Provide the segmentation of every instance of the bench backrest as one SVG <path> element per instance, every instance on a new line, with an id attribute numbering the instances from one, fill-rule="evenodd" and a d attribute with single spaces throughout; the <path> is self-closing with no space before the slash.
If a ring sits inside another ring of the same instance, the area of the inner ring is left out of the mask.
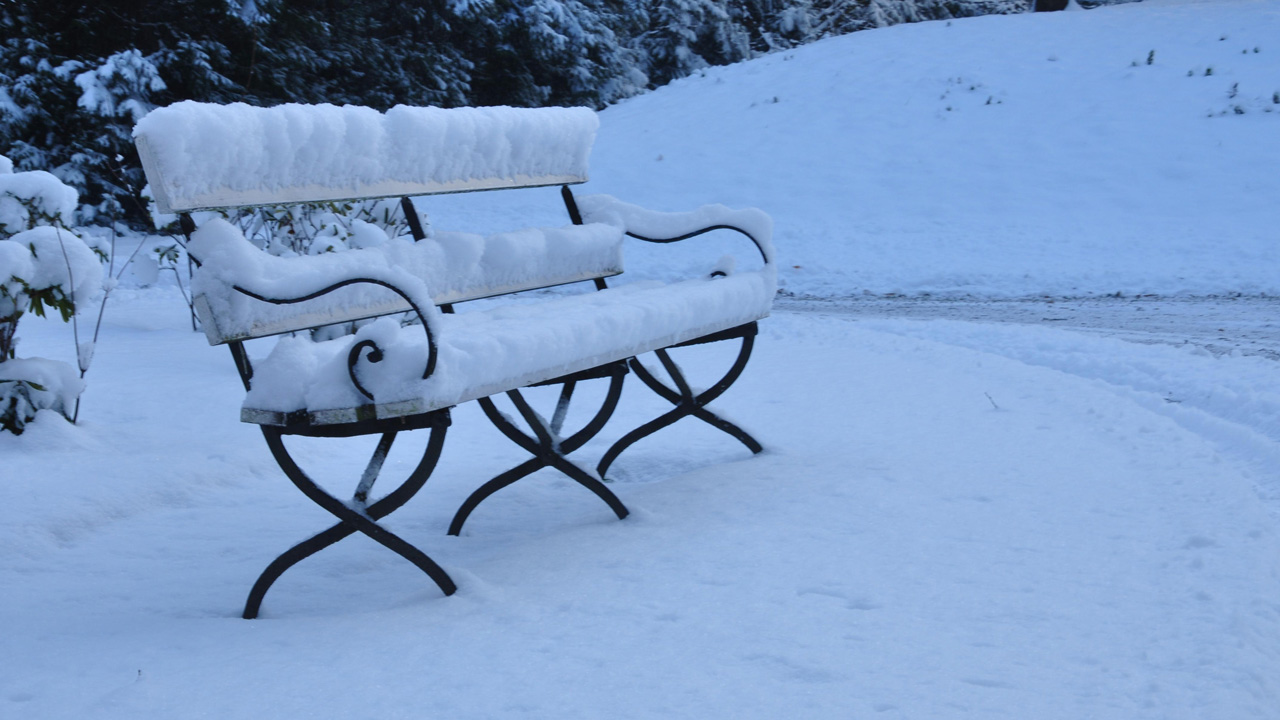
<path id="1" fill-rule="evenodd" d="M 219 105 L 186 101 L 152 111 L 137 124 L 133 133 L 158 211 L 165 213 L 256 206 L 435 194 L 505 188 L 585 183 L 590 152 L 598 122 L 595 112 L 585 108 L 438 108 L 397 106 L 384 113 L 366 107 L 292 104 L 263 109 L 243 104 Z"/>
<path id="2" fill-rule="evenodd" d="M 403 297 L 374 284 L 349 286 L 304 302 L 280 306 L 262 302 L 235 290 L 236 286 L 267 297 L 299 297 L 344 279 L 370 276 L 374 271 L 394 267 L 422 281 L 433 305 L 441 305 L 617 275 L 622 272 L 622 229 L 599 223 L 558 228 L 528 229 L 485 237 L 461 233 L 443 233 L 418 243 L 399 238 L 376 247 L 288 258 L 272 256 L 256 248 L 231 223 L 213 219 L 194 232 L 188 249 L 205 263 L 192 280 L 193 300 L 210 344 L 220 344 L 408 311 L 411 307 Z"/>
<path id="3" fill-rule="evenodd" d="M 366 107 L 292 104 L 263 109 L 243 104 L 219 105 L 187 101 L 152 111 L 134 127 L 135 140 L 158 212 L 173 213 L 314 202 L 355 200 L 581 183 L 587 180 L 588 160 L 598 123 L 595 112 L 586 108 L 433 108 L 398 106 L 384 113 Z M 393 242 L 382 255 L 426 281 L 436 304 L 453 303 L 507 293 L 611 276 L 621 272 L 621 231 L 614 228 L 577 226 L 557 229 L 532 229 L 487 237 L 455 235 L 421 242 L 414 249 Z M 195 303 L 210 343 L 219 344 L 408 310 L 404 298 L 379 288 L 346 288 L 320 299 L 286 307 L 269 306 L 245 296 L 207 272 L 195 280 Z M 276 262 L 224 226 L 215 233 L 222 247 L 244 267 Z M 327 263 L 323 258 L 299 258 L 304 273 Z M 269 274 L 287 272 L 290 265 L 280 261 Z M 359 262 L 358 253 L 342 262 Z"/>

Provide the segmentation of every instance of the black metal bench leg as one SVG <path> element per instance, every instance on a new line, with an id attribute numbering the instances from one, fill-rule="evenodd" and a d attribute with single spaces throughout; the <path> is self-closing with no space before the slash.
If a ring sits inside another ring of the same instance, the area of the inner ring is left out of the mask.
<path id="1" fill-rule="evenodd" d="M 695 417 L 735 438 L 754 454 L 762 452 L 763 446 L 742 428 L 707 409 L 706 405 L 722 395 L 738 378 L 744 370 L 754 345 L 754 325 L 729 339 L 740 339 L 742 343 L 735 361 L 727 373 L 711 387 L 702 393 L 695 394 L 681 370 L 664 348 L 654 352 L 677 387 L 673 389 L 665 385 L 636 358 L 630 360 L 630 369 L 642 382 L 657 394 L 673 404 L 675 408 L 627 433 L 608 449 L 597 466 L 598 475 L 604 479 L 608 470 L 624 450 L 640 440 L 686 417 Z"/>
<path id="2" fill-rule="evenodd" d="M 271 562 L 260 575 L 249 593 L 242 616 L 245 620 L 257 617 L 264 597 L 274 582 L 288 569 L 302 560 L 339 541 L 353 534 L 356 529 L 344 523 L 339 523 L 326 530 L 294 546 Z"/>
<path id="3" fill-rule="evenodd" d="M 423 552 L 375 522 L 404 504 L 423 486 L 439 459 L 443 445 L 445 426 L 433 427 L 421 461 L 405 481 L 397 488 L 374 503 L 364 506 L 358 496 L 367 493 L 395 434 L 384 435 L 357 489 L 357 499 L 350 505 L 339 500 L 323 490 L 304 473 L 285 448 L 281 431 L 264 425 L 262 430 L 268 445 L 281 468 L 289 478 L 307 497 L 339 519 L 339 523 L 291 548 L 269 564 L 255 583 L 246 602 L 243 617 L 249 619 L 257 617 L 263 599 L 273 583 L 288 569 L 302 560 L 359 531 L 414 564 L 431 578 L 446 596 L 456 592 L 456 585 L 444 570 Z"/>
<path id="4" fill-rule="evenodd" d="M 551 465 L 595 494 L 611 508 L 619 519 L 625 519 L 629 514 L 629 510 L 621 501 L 602 481 L 560 455 L 554 455 L 548 459 Z"/>
<path id="5" fill-rule="evenodd" d="M 482 501 L 503 488 L 544 467 L 545 463 L 539 458 L 533 458 L 491 479 L 471 494 L 457 511 L 449 527 L 448 534 L 454 536 L 459 535 L 464 524 L 469 516 Z"/>
<path id="6" fill-rule="evenodd" d="M 565 447 L 552 432 L 557 423 L 547 426 L 518 391 L 508 393 L 519 412 L 535 433 L 537 444 L 535 453 L 545 465 L 556 468 L 591 491 L 608 504 L 619 519 L 623 519 L 630 513 L 624 504 L 599 480 L 567 459 Z M 563 394 L 556 415 L 562 415 L 568 400 Z M 614 384 L 620 394 L 621 376 Z M 607 399 L 605 404 L 611 404 Z"/>
<path id="7" fill-rule="evenodd" d="M 585 444 L 601 430 L 615 409 L 620 398 L 624 375 L 619 372 L 608 376 L 610 383 L 605 399 L 593 417 L 583 428 L 566 438 L 559 438 L 559 431 L 563 423 L 575 384 L 573 379 L 564 383 L 552 420 L 548 422 L 537 414 L 518 390 L 507 392 L 508 396 L 533 433 L 529 436 L 499 410 L 491 398 L 483 398 L 478 401 L 487 417 L 507 437 L 534 456 L 523 463 L 493 478 L 470 495 L 457 512 L 450 526 L 449 534 L 458 535 L 469 516 L 482 501 L 498 491 L 544 467 L 553 467 L 591 491 L 611 508 L 619 519 L 627 518 L 629 511 L 617 496 L 597 478 L 568 459 L 567 455 Z"/>
<path id="8" fill-rule="evenodd" d="M 609 448 L 597 466 L 597 474 L 603 478 L 608 469 L 622 452 L 636 442 L 672 424 L 692 413 L 688 408 L 680 406 L 630 431 Z"/>
<path id="9" fill-rule="evenodd" d="M 763 446 L 752 436 L 740 427 L 729 421 L 702 408 L 690 413 L 694 416 L 730 435 L 747 447 L 754 455 L 763 451 Z"/>

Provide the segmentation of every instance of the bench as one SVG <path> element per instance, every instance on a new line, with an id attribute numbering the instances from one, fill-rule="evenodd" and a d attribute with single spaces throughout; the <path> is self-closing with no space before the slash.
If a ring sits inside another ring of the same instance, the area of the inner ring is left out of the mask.
<path id="1" fill-rule="evenodd" d="M 178 215 L 195 269 L 192 280 L 193 306 L 211 345 L 228 345 L 246 392 L 240 419 L 258 425 L 283 472 L 306 496 L 336 517 L 338 523 L 285 551 L 263 571 L 250 592 L 242 617 L 256 618 L 267 590 L 290 566 L 359 531 L 422 569 L 447 596 L 457 589 L 449 575 L 425 553 L 378 523 L 419 491 L 438 463 L 453 407 L 474 399 L 503 434 L 532 457 L 483 484 L 459 508 L 448 531 L 455 536 L 483 499 L 541 468 L 555 468 L 599 496 L 622 519 L 629 511 L 601 479 L 624 448 L 685 417 L 697 417 L 760 452 L 756 439 L 705 407 L 738 379 L 750 355 L 759 320 L 769 313 L 776 286 L 768 217 L 759 211 L 710 206 L 683 213 L 656 213 L 601 195 L 576 198 L 568 186 L 586 181 L 587 161 L 599 121 L 584 108 L 394 108 L 384 113 L 361 107 L 287 105 L 271 108 L 185 102 L 150 112 L 134 129 L 136 143 L 158 212 Z M 213 212 L 289 204 L 358 201 L 398 197 L 409 233 L 341 252 L 283 258 L 258 249 L 236 224 Z M 427 231 L 412 198 L 432 194 L 559 185 L 571 225 L 553 228 L 529 228 L 487 236 Z M 736 231 L 749 239 L 762 267 L 740 272 L 723 262 L 705 276 L 676 282 L 609 285 L 623 271 L 623 237 L 666 244 L 716 230 Z M 285 436 L 346 437 L 381 436 L 349 502 L 319 488 L 285 447 Z M 589 473 L 567 457 L 601 432 L 619 402 L 624 377 L 631 372 L 674 406 L 670 411 L 622 435 Z M 668 352 L 669 348 L 721 341 L 739 341 L 738 354 L 727 374 L 705 391 L 695 392 Z M 398 432 L 423 429 L 431 432 L 422 457 L 400 486 L 376 500 L 369 495 Z M 581 429 L 568 433 L 563 427 L 576 385 L 590 380 L 608 383 L 604 398 Z M 594 283 L 595 290 L 453 312 L 459 303 L 582 282 Z M 520 392 L 534 386 L 559 386 L 558 402 L 547 419 Z M 280 335 L 269 355 L 251 358 L 245 342 Z M 666 384 L 635 358 L 653 351 L 673 384 Z M 527 428 L 499 410 L 492 396 L 506 393 Z M 316 329 L 354 322 L 356 331 L 326 340 Z"/>

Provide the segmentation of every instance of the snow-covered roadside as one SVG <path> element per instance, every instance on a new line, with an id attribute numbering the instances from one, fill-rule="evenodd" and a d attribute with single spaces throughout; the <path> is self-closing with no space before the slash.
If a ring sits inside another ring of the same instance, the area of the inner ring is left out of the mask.
<path id="1" fill-rule="evenodd" d="M 931 320 L 935 319 L 1004 324 L 1039 325 L 1143 343 L 1198 347 L 1215 355 L 1238 354 L 1280 360 L 1280 298 L 1252 296 L 1207 297 L 1161 296 L 1070 298 L 989 299 L 977 297 L 945 299 L 915 296 L 880 297 L 868 296 L 856 298 L 780 298 L 775 307 L 786 310 L 852 315 L 859 318 Z"/>

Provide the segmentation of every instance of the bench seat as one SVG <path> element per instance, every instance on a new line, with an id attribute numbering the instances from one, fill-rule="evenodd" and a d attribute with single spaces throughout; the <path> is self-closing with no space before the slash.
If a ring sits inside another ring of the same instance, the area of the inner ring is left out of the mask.
<path id="1" fill-rule="evenodd" d="M 282 338 L 268 357 L 254 360 L 255 381 L 242 406 L 243 421 L 266 425 L 325 425 L 413 415 L 451 406 L 513 388 L 524 387 L 702 337 L 758 320 L 768 314 L 776 290 L 770 272 L 754 271 L 722 277 L 709 277 L 673 283 L 637 282 L 607 290 L 439 317 L 432 322 L 438 355 L 435 370 L 429 378 L 418 379 L 427 357 L 427 337 L 420 326 L 401 326 L 396 319 L 384 318 L 362 328 L 356 335 L 318 343 L 304 337 Z M 383 351 L 383 360 L 360 377 L 377 402 L 370 405 L 348 379 L 347 357 L 353 345 L 373 339 Z"/>

